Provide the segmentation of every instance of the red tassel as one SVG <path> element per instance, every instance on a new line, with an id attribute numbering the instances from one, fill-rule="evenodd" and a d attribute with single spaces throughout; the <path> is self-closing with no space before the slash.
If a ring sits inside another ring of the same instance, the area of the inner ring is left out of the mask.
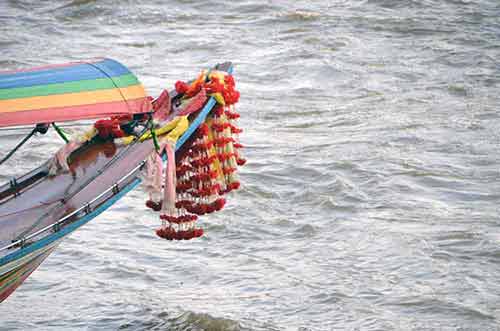
<path id="1" fill-rule="evenodd" d="M 160 202 L 158 203 L 151 200 L 147 200 L 146 202 L 146 206 L 154 211 L 160 211 L 162 206 L 162 203 Z"/>
<path id="2" fill-rule="evenodd" d="M 206 123 L 202 123 L 198 128 L 198 137 L 201 138 L 208 136 L 209 132 L 209 128 L 207 124 Z"/>
<path id="3" fill-rule="evenodd" d="M 222 147 L 226 145 L 231 142 L 235 142 L 234 138 L 225 137 L 221 137 L 214 140 L 214 142 L 215 146 L 220 147 Z"/>
<path id="4" fill-rule="evenodd" d="M 224 108 L 221 106 L 217 106 L 214 110 L 214 115 L 217 117 L 219 117 L 223 115 L 224 113 Z"/>
<path id="5" fill-rule="evenodd" d="M 214 77 L 210 83 L 205 84 L 205 87 L 209 93 L 219 93 L 224 91 L 224 86 L 218 79 Z"/>
<path id="6" fill-rule="evenodd" d="M 235 83 L 234 78 L 232 75 L 226 75 L 224 78 L 225 83 L 231 88 L 234 88 L 235 87 Z"/>
<path id="7" fill-rule="evenodd" d="M 160 237 L 169 240 L 173 240 L 176 236 L 176 231 L 171 227 L 163 227 L 156 230 L 156 234 Z"/>
<path id="8" fill-rule="evenodd" d="M 235 134 L 239 134 L 243 132 L 243 130 L 235 126 L 230 124 L 231 130 L 232 133 Z"/>
<path id="9" fill-rule="evenodd" d="M 176 202 L 176 208 L 180 209 L 183 208 L 187 210 L 192 207 L 193 203 L 192 201 L 188 200 L 181 200 Z"/>
<path id="10" fill-rule="evenodd" d="M 116 117 L 111 119 L 107 119 L 99 120 L 94 123 L 95 128 L 98 132 L 99 137 L 103 139 L 114 138 L 120 138 L 125 136 L 124 132 L 120 126 L 120 121 Z"/>
<path id="11" fill-rule="evenodd" d="M 186 93 L 189 88 L 189 85 L 186 83 L 182 81 L 177 81 L 175 84 L 175 89 L 178 94 L 182 94 Z"/>
<path id="12" fill-rule="evenodd" d="M 191 196 L 196 197 L 208 197 L 219 193 L 220 189 L 220 185 L 219 184 L 215 184 L 210 186 L 196 190 L 192 190 L 188 192 Z"/>
<path id="13" fill-rule="evenodd" d="M 210 171 L 208 172 L 200 173 L 193 175 L 190 179 L 190 181 L 201 182 L 206 181 L 210 181 L 211 179 L 215 179 L 219 176 L 218 175 L 217 171 Z"/>
<path id="14" fill-rule="evenodd" d="M 236 190 L 240 187 L 240 183 L 236 181 L 236 182 L 229 183 L 226 188 L 223 192 L 224 194 L 227 193 L 232 192 L 230 191 Z"/>
<path id="15" fill-rule="evenodd" d="M 185 93 L 186 96 L 190 98 L 196 95 L 203 87 L 202 82 L 200 81 L 198 81 L 193 84 L 195 85 L 191 85 Z"/>
<path id="16" fill-rule="evenodd" d="M 187 191 L 193 187 L 193 186 L 192 182 L 185 182 L 181 183 L 178 183 L 176 187 L 176 189 L 177 193 L 183 193 Z"/>
<path id="17" fill-rule="evenodd" d="M 205 204 L 195 204 L 197 205 L 192 205 L 186 208 L 187 211 L 193 214 L 199 215 L 203 215 L 207 213 L 207 205 Z"/>
<path id="18" fill-rule="evenodd" d="M 211 204 L 207 204 L 209 205 L 206 205 L 206 211 L 207 215 L 208 213 L 212 213 L 216 210 L 215 209 Z"/>
<path id="19" fill-rule="evenodd" d="M 232 167 L 224 167 L 223 169 L 223 173 L 226 175 L 228 175 L 236 171 L 236 168 Z"/>
<path id="20" fill-rule="evenodd" d="M 213 203 L 213 205 L 216 211 L 217 211 L 221 210 L 224 206 L 226 202 L 227 201 L 223 198 L 220 198 L 216 200 Z"/>
<path id="21" fill-rule="evenodd" d="M 211 148 L 213 145 L 213 141 L 209 140 L 204 143 L 200 143 L 192 145 L 191 148 L 193 152 L 199 152 L 204 151 Z"/>
<path id="22" fill-rule="evenodd" d="M 187 173 L 188 171 L 192 171 L 195 169 L 190 165 L 183 164 L 183 165 L 178 166 L 176 169 L 176 175 L 177 177 L 181 177 Z"/>
<path id="23" fill-rule="evenodd" d="M 194 231 L 194 235 L 195 237 L 199 237 L 203 236 L 204 232 L 205 231 L 201 228 L 196 229 L 192 230 Z"/>
<path id="24" fill-rule="evenodd" d="M 196 221 L 198 217 L 195 215 L 191 215 L 187 214 L 185 215 L 176 216 L 166 215 L 160 215 L 160 219 L 167 221 L 170 223 L 178 224 L 192 222 Z"/>
<path id="25" fill-rule="evenodd" d="M 224 162 L 233 157 L 237 155 L 234 153 L 218 153 L 217 156 L 220 162 Z"/>
<path id="26" fill-rule="evenodd" d="M 234 120 L 240 118 L 240 114 L 234 112 L 226 111 L 225 113 L 227 117 L 231 120 Z"/>
<path id="27" fill-rule="evenodd" d="M 229 184 L 229 188 L 232 190 L 236 190 L 239 189 L 240 185 L 240 182 L 237 181 Z"/>
<path id="28" fill-rule="evenodd" d="M 209 166 L 210 164 L 214 162 L 214 160 L 218 157 L 215 155 L 213 155 L 209 157 L 203 157 L 192 161 L 192 165 L 195 167 L 199 168 Z"/>
<path id="29" fill-rule="evenodd" d="M 231 125 L 231 124 L 227 122 L 225 123 L 216 123 L 212 124 L 212 128 L 217 132 L 221 132 L 225 129 L 232 126 Z"/>

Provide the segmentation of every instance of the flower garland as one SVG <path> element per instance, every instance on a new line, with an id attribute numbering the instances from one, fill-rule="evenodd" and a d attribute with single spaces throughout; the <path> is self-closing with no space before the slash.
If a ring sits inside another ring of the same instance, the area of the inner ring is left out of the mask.
<path id="1" fill-rule="evenodd" d="M 239 143 L 238 134 L 243 131 L 235 125 L 239 115 L 235 110 L 234 105 L 239 99 L 239 92 L 235 90 L 235 83 L 232 76 L 221 72 L 213 71 L 209 73 L 204 72 L 191 84 L 179 81 L 175 84 L 176 92 L 182 95 L 184 106 L 179 113 L 185 116 L 198 111 L 203 107 L 208 97 L 213 97 L 219 104 L 199 127 L 192 139 L 188 140 L 180 153 L 180 157 L 175 161 L 175 155 L 172 144 L 165 145 L 168 163 L 164 175 L 166 180 L 163 188 L 164 192 L 163 196 L 151 194 L 146 206 L 161 213 L 162 226 L 155 231 L 159 237 L 169 240 L 185 240 L 202 236 L 204 229 L 195 227 L 198 216 L 221 210 L 224 206 L 226 201 L 223 195 L 241 186 L 236 174 L 237 167 L 243 165 L 246 161 L 241 155 L 240 151 L 243 146 Z M 150 176 L 156 177 L 160 172 L 159 166 L 153 166 L 159 161 L 152 161 L 148 169 L 153 169 Z M 157 183 L 152 186 L 157 193 L 161 185 Z"/>

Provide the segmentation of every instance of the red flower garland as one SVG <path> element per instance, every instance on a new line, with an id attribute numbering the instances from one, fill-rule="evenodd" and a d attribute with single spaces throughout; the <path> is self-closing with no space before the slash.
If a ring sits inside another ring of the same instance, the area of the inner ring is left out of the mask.
<path id="1" fill-rule="evenodd" d="M 236 135 L 242 132 L 233 122 L 241 116 L 231 107 L 239 100 L 240 94 L 235 89 L 234 78 L 230 75 L 226 75 L 222 78 L 216 74 L 209 74 L 209 82 L 205 81 L 206 75 L 202 73 L 191 85 L 178 80 L 175 85 L 176 92 L 186 98 L 191 98 L 189 105 L 185 110 L 191 113 L 202 107 L 205 102 L 204 96 L 206 92 L 209 96 L 217 93 L 224 98 L 224 105 L 216 106 L 206 121 L 200 125 L 190 145 L 177 162 L 176 171 L 176 189 L 175 214 L 161 214 L 160 218 L 163 222 L 163 226 L 155 231 L 159 237 L 169 240 L 185 240 L 202 236 L 203 229 L 194 227 L 199 216 L 221 210 L 226 202 L 222 195 L 239 188 L 241 183 L 235 177 L 238 166 L 243 164 L 247 161 L 240 157 L 239 150 L 244 147 L 239 142 Z M 145 204 L 150 208 L 158 212 L 162 207 L 162 203 L 149 200 Z"/>

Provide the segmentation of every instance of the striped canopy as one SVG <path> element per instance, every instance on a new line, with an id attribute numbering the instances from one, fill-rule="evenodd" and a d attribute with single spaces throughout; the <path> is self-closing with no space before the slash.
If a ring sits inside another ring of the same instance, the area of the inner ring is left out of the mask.
<path id="1" fill-rule="evenodd" d="M 0 127 L 98 118 L 120 115 L 143 113 L 151 111 L 152 106 L 141 83 L 127 68 L 118 62 L 110 59 L 102 59 L 93 61 L 73 63 L 40 67 L 31 69 L 6 72 L 0 72 Z"/>

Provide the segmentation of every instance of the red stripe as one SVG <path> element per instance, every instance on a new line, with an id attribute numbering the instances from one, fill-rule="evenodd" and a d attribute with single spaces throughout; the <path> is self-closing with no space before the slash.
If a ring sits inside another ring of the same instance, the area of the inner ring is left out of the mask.
<path id="1" fill-rule="evenodd" d="M 25 125 L 35 123 L 46 123 L 68 121 L 72 121 L 84 119 L 91 119 L 107 117 L 118 115 L 144 113 L 152 111 L 152 106 L 149 98 L 140 98 L 138 99 L 128 100 L 125 102 L 121 101 L 88 105 L 34 110 L 1 114 L 1 122 L 0 126 L 10 126 Z"/>

